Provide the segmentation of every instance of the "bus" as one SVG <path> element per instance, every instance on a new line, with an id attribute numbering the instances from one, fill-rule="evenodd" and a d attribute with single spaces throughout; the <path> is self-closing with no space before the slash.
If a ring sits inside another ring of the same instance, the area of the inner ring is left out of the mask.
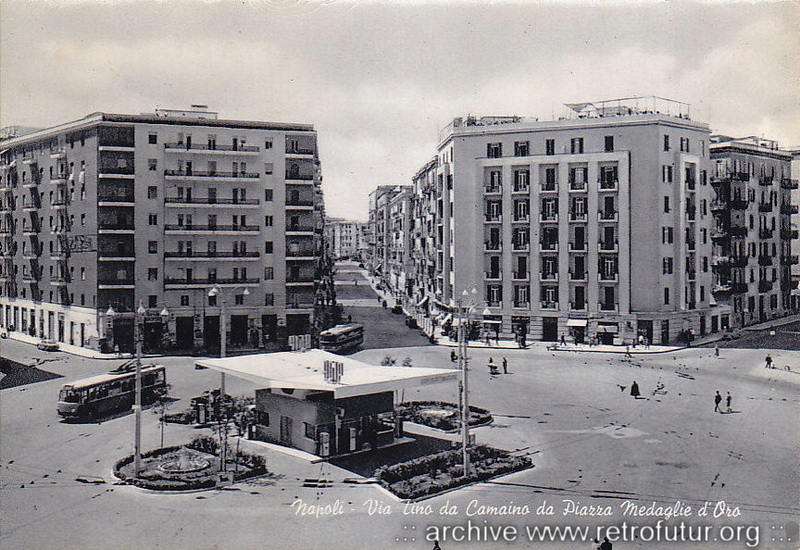
<path id="1" fill-rule="evenodd" d="M 79 419 L 83 420 L 96 419 L 114 412 L 129 410 L 135 402 L 135 371 L 131 365 L 127 365 L 107 373 L 87 378 L 63 385 L 60 391 L 57 407 L 58 414 L 66 419 Z M 160 365 L 149 365 L 141 367 L 142 383 L 142 403 L 147 404 L 166 394 L 167 390 L 165 367 Z"/>
<path id="2" fill-rule="evenodd" d="M 353 323 L 337 325 L 320 333 L 320 347 L 324 350 L 339 354 L 344 354 L 354 351 L 360 347 L 363 342 L 363 325 Z"/>

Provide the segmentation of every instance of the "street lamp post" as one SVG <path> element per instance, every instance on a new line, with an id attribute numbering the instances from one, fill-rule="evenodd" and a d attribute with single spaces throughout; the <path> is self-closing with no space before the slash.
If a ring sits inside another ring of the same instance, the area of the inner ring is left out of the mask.
<path id="1" fill-rule="evenodd" d="M 142 375 L 141 371 L 142 363 L 143 329 L 142 325 L 144 316 L 146 312 L 141 302 L 136 310 L 134 327 L 136 351 L 135 372 L 135 401 L 134 405 L 135 421 L 134 465 L 135 477 L 138 478 L 141 470 L 141 420 L 142 398 Z"/>
<path id="2" fill-rule="evenodd" d="M 468 373 L 467 340 L 466 327 L 470 322 L 471 315 L 477 305 L 474 300 L 478 290 L 474 288 L 468 293 L 465 289 L 462 293 L 462 298 L 468 298 L 471 293 L 472 297 L 465 308 L 466 317 L 462 316 L 462 299 L 457 300 L 458 316 L 459 325 L 458 328 L 458 351 L 459 367 L 462 371 L 461 391 L 462 395 L 461 403 L 462 407 L 461 413 L 462 431 L 463 475 L 466 477 L 469 473 L 469 454 L 468 450 L 469 440 L 469 421 L 470 415 L 468 393 Z"/>

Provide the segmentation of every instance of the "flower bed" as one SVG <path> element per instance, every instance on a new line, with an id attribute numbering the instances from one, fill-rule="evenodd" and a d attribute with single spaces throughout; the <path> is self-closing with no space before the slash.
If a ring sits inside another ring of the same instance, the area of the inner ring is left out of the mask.
<path id="1" fill-rule="evenodd" d="M 415 401 L 399 404 L 396 408 L 397 414 L 404 420 L 420 424 L 445 431 L 455 431 L 460 429 L 461 425 L 460 411 L 456 404 L 438 401 Z M 493 419 L 489 411 L 480 407 L 470 406 L 469 426 L 479 426 L 491 423 Z"/>
<path id="2" fill-rule="evenodd" d="M 195 438 L 189 445 L 167 447 L 153 450 L 142 454 L 141 471 L 138 478 L 134 477 L 133 456 L 128 456 L 115 463 L 114 472 L 117 477 L 130 483 L 148 489 L 168 491 L 186 491 L 215 487 L 220 480 L 219 469 L 220 460 L 216 453 L 217 447 L 215 439 L 205 436 Z M 234 481 L 265 475 L 267 471 L 264 457 L 240 452 L 226 461 L 226 469 L 230 472 L 234 472 Z"/>
<path id="3" fill-rule="evenodd" d="M 378 468 L 373 475 L 384 487 L 399 497 L 409 499 L 431 496 L 453 488 L 532 467 L 532 463 L 529 457 L 513 456 L 505 451 L 482 445 L 469 448 L 470 462 L 470 476 L 463 477 L 462 450 L 456 449 L 437 453 L 405 462 Z"/>

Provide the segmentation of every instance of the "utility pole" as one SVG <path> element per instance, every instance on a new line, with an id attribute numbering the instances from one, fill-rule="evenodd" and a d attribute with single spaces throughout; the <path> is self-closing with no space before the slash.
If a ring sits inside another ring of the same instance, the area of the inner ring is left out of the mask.
<path id="1" fill-rule="evenodd" d="M 135 372 L 135 401 L 134 405 L 135 423 L 134 462 L 134 477 L 138 478 L 141 471 L 141 420 L 142 398 L 142 349 L 143 341 L 142 327 L 143 317 L 146 312 L 140 301 L 139 306 L 136 311 L 134 317 L 135 324 L 134 331 L 136 351 Z"/>

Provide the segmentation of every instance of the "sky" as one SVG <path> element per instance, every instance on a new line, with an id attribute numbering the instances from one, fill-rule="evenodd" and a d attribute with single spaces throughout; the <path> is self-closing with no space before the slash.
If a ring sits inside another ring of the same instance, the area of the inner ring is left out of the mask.
<path id="1" fill-rule="evenodd" d="M 223 118 L 313 123 L 317 132 L 328 215 L 366 220 L 369 192 L 378 185 L 410 183 L 414 173 L 434 156 L 438 132 L 456 116 L 513 114 L 547 119 L 562 114 L 566 103 L 652 94 L 691 103 L 693 119 L 709 123 L 712 131 L 737 136 L 757 135 L 778 140 L 782 146 L 800 146 L 800 2 L 657 2 L 628 0 L 620 3 L 576 2 L 510 2 L 421 0 L 366 2 L 272 0 L 228 2 L 190 0 L 121 2 L 39 1 L 0 0 L 0 124 L 45 127 L 77 119 L 96 111 L 123 113 L 151 112 L 156 108 L 185 108 L 194 103 L 207 104 Z"/>

